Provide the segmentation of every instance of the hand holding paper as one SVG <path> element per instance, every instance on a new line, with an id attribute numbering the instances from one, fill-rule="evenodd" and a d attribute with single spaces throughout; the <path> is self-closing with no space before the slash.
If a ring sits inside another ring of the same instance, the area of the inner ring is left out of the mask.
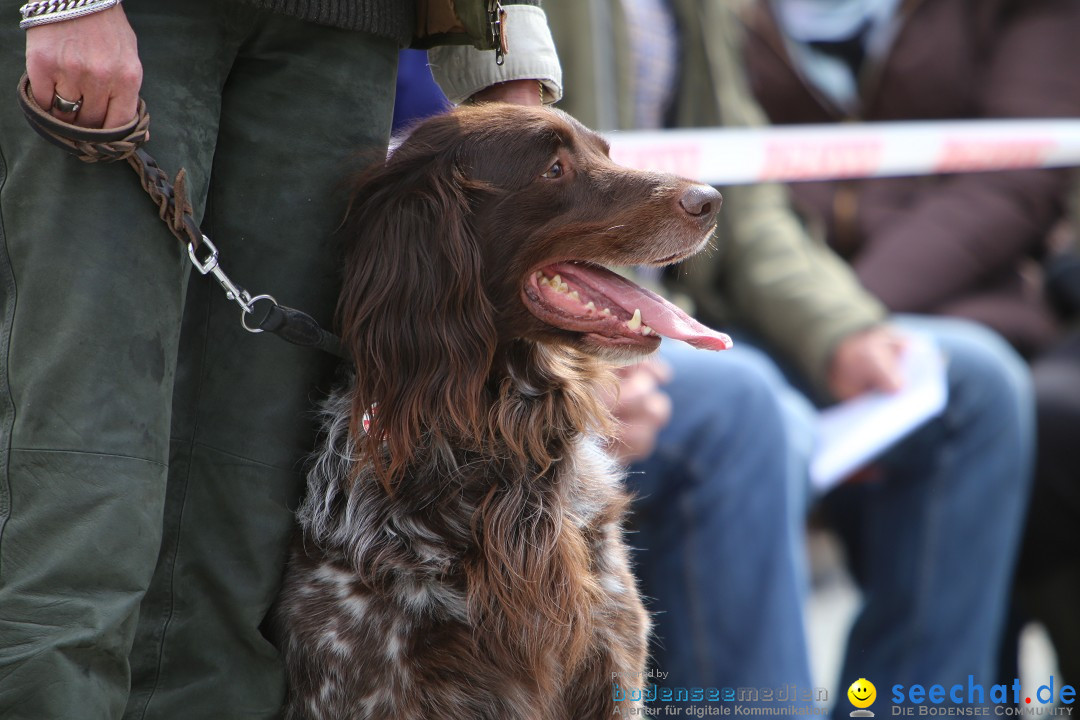
<path id="1" fill-rule="evenodd" d="M 867 392 L 820 412 L 818 422 L 818 445 L 810 467 L 811 483 L 820 492 L 826 491 L 923 424 L 943 411 L 947 402 L 946 363 L 944 357 L 927 337 L 906 334 L 900 361 L 901 387 L 895 394 L 876 391 Z"/>

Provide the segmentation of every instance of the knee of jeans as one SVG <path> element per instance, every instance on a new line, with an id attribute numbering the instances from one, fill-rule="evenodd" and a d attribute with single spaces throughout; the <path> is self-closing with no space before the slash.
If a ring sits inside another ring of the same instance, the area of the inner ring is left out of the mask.
<path id="1" fill-rule="evenodd" d="M 784 383 L 778 374 L 772 374 L 771 368 L 745 364 L 724 378 L 724 384 L 728 385 L 728 396 L 723 404 L 716 403 L 717 411 L 730 414 L 725 423 L 712 423 L 712 433 L 717 440 L 725 439 L 729 442 L 744 442 L 772 448 L 777 452 L 789 453 L 813 442 L 807 438 L 812 432 L 812 409 L 805 411 L 796 400 L 797 394 Z"/>
<path id="2" fill-rule="evenodd" d="M 692 465 L 700 463 L 711 464 L 728 456 L 733 449 L 745 450 L 765 445 L 778 449 L 787 445 L 788 432 L 779 380 L 773 377 L 761 359 L 733 352 L 731 356 L 700 356 L 673 363 L 674 380 L 668 388 L 673 404 L 673 417 L 661 433 L 658 451 L 662 454 Z"/>
<path id="3" fill-rule="evenodd" d="M 1030 368 L 1014 349 L 1000 336 L 992 331 L 979 326 L 971 326 L 962 336 L 952 339 L 946 349 L 955 372 L 950 373 L 950 390 L 961 394 L 968 388 L 977 390 L 976 395 L 982 411 L 1000 413 L 1006 418 L 1015 418 L 1020 431 L 1029 431 L 1033 424 L 1034 392 Z"/>
<path id="4" fill-rule="evenodd" d="M 991 330 L 967 323 L 961 332 L 941 342 L 949 358 L 949 402 L 946 421 L 953 429 L 970 428 L 996 449 L 997 454 L 1007 453 L 1009 466 L 1017 468 L 1017 474 L 1009 473 L 1008 484 L 1015 492 L 1023 492 L 1030 485 L 1034 454 L 1035 429 L 1034 389 L 1030 370 L 1026 363 L 1006 341 Z"/>
<path id="5" fill-rule="evenodd" d="M 718 354 L 693 350 L 688 353 L 669 353 L 664 356 L 674 371 L 673 381 L 666 387 L 675 405 L 673 424 L 686 423 L 706 432 L 735 435 L 742 426 L 752 423 L 775 425 L 781 416 L 780 405 L 782 379 L 766 356 L 753 352 L 736 349 Z"/>
<path id="6" fill-rule="evenodd" d="M 817 441 L 817 432 L 818 412 L 807 397 L 791 388 L 785 388 L 781 398 L 781 409 L 784 419 L 784 425 L 788 444 L 793 454 L 799 458 L 802 463 L 809 464 Z"/>

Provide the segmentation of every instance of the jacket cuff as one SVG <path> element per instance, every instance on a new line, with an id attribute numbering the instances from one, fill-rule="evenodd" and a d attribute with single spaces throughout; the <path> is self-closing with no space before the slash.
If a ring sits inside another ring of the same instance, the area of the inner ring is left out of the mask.
<path id="1" fill-rule="evenodd" d="M 544 10 L 530 5 L 505 5 L 508 49 L 502 65 L 496 65 L 494 50 L 481 51 L 468 46 L 439 46 L 428 51 L 428 61 L 434 78 L 450 101 L 459 105 L 478 92 L 496 84 L 515 80 L 536 79 L 544 85 L 544 103 L 556 103 L 562 96 L 562 73 Z"/>

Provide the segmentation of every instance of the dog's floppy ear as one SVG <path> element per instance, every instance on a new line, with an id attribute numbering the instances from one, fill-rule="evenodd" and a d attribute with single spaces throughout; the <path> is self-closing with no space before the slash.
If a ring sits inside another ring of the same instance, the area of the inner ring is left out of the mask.
<path id="1" fill-rule="evenodd" d="M 484 424 L 482 396 L 497 341 L 492 307 L 485 295 L 480 249 L 470 224 L 470 202 L 481 189 L 464 178 L 451 153 L 412 157 L 396 158 L 360 179 L 345 226 L 347 245 L 344 285 L 338 308 L 338 320 L 344 342 L 355 362 L 357 379 L 352 421 L 354 432 L 361 429 L 361 418 L 370 417 L 364 459 L 373 461 L 387 487 L 410 463 L 418 446 L 446 439 L 467 448 L 482 437 Z M 378 448 L 385 444 L 387 460 Z"/>

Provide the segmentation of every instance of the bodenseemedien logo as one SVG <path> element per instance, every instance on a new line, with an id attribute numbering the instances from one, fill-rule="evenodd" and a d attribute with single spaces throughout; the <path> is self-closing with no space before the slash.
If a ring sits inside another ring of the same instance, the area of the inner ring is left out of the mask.
<path id="1" fill-rule="evenodd" d="M 851 704 L 857 709 L 850 712 L 849 717 L 874 717 L 874 713 L 868 709 L 876 699 L 876 688 L 871 682 L 864 678 L 860 678 L 849 686 L 847 693 L 848 698 Z"/>

